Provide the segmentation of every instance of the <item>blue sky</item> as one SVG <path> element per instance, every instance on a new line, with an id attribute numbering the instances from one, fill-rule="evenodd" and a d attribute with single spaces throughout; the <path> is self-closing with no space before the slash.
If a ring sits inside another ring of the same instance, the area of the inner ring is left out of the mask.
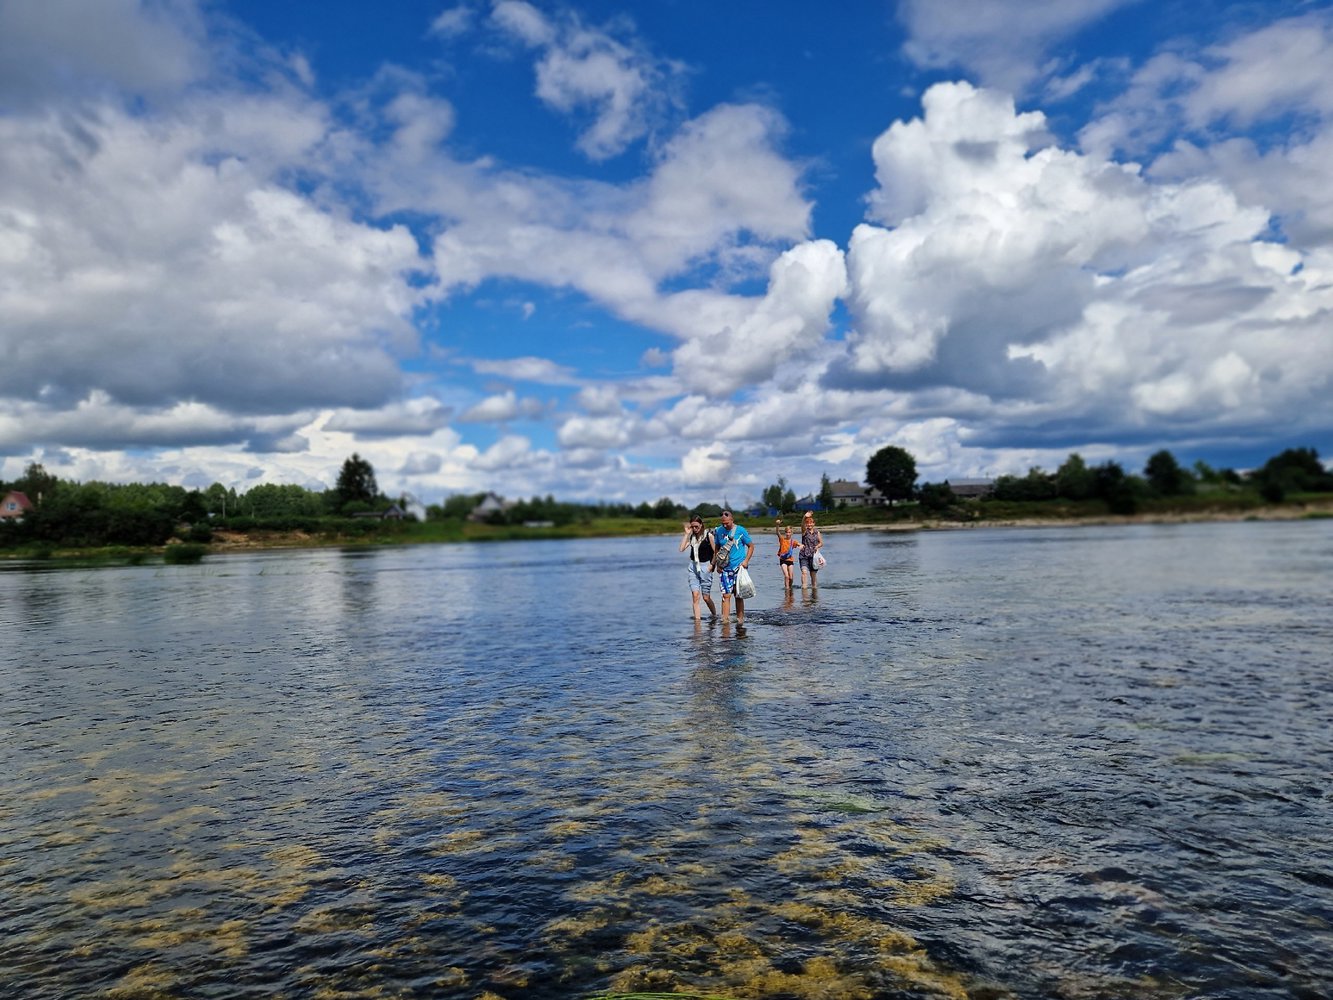
<path id="1" fill-rule="evenodd" d="M 908 448 L 927 482 L 1056 468 L 1070 452 L 1138 469 L 1153 450 L 1243 469 L 1290 445 L 1330 450 L 1333 329 L 1333 11 L 1328 3 L 1106 0 L 808 3 L 288 2 L 248 0 L 0 0 L 0 478 L 16 478 L 30 460 L 73 480 L 329 484 L 353 450 L 372 461 L 382 486 L 432 502 L 464 490 L 596 500 L 750 501 L 781 475 L 799 494 L 817 489 L 821 477 L 861 479 L 868 456 L 887 443 Z"/>

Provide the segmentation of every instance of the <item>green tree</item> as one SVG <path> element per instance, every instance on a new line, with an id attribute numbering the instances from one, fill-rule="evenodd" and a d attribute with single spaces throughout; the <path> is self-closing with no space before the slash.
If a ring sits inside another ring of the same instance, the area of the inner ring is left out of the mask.
<path id="1" fill-rule="evenodd" d="M 911 499 L 914 494 L 914 485 L 918 475 L 914 457 L 902 447 L 886 446 L 875 453 L 868 461 L 866 472 L 866 481 L 881 492 L 890 502 Z"/>
<path id="2" fill-rule="evenodd" d="M 227 488 L 219 482 L 214 482 L 203 493 L 208 512 L 219 517 L 236 516 L 239 512 L 239 498 L 235 490 Z"/>
<path id="3" fill-rule="evenodd" d="M 323 512 L 323 500 L 322 495 L 295 484 L 266 484 L 255 485 L 241 497 L 241 506 L 249 515 L 261 518 L 319 517 Z"/>
<path id="4" fill-rule="evenodd" d="M 953 505 L 956 501 L 956 497 L 947 481 L 939 484 L 925 483 L 917 490 L 917 499 L 922 508 L 934 512 L 941 512 Z"/>
<path id="5" fill-rule="evenodd" d="M 379 492 L 373 468 L 368 461 L 353 453 L 344 463 L 340 472 L 335 489 L 341 509 L 352 503 L 371 504 L 376 500 Z"/>
<path id="6" fill-rule="evenodd" d="M 180 513 L 181 519 L 191 524 L 207 521 L 207 506 L 203 493 L 196 489 L 187 494 Z"/>
<path id="7" fill-rule="evenodd" d="M 817 498 L 822 510 L 831 510 L 834 502 L 834 497 L 833 492 L 829 478 L 825 472 L 821 476 L 821 483 Z"/>
<path id="8" fill-rule="evenodd" d="M 1175 496 L 1187 492 L 1189 481 L 1188 473 L 1180 466 L 1170 451 L 1164 449 L 1156 452 L 1148 459 L 1144 469 L 1144 475 L 1154 492 L 1162 496 Z"/>
<path id="9" fill-rule="evenodd" d="M 1066 460 L 1056 471 L 1055 480 L 1057 495 L 1062 498 L 1072 500 L 1082 500 L 1092 496 L 1094 487 L 1093 476 L 1080 454 L 1071 453 Z"/>
<path id="10" fill-rule="evenodd" d="M 1123 468 L 1115 461 L 1108 461 L 1093 469 L 1094 481 L 1094 494 L 1107 503 L 1109 509 L 1112 513 L 1128 515 L 1136 513 L 1138 506 L 1138 494 L 1133 479 L 1125 474 Z"/>
<path id="11" fill-rule="evenodd" d="M 661 519 L 669 519 L 677 517 L 684 517 L 685 513 L 684 508 L 678 505 L 668 497 L 663 497 L 658 500 L 654 506 L 654 516 Z M 550 501 L 554 507 L 554 500 Z"/>
<path id="12" fill-rule="evenodd" d="M 1057 495 L 1056 477 L 1043 471 L 1040 467 L 1035 466 L 1030 468 L 1026 476 L 1020 477 L 1010 475 L 997 477 L 991 495 L 994 500 L 1009 501 L 1043 501 L 1055 499 Z"/>
<path id="13" fill-rule="evenodd" d="M 31 462 L 25 469 L 23 476 L 13 484 L 13 488 L 25 494 L 35 505 L 51 497 L 58 487 L 59 481 L 57 477 L 47 471 L 41 463 Z"/>
<path id="14" fill-rule="evenodd" d="M 761 495 L 762 503 L 772 511 L 783 511 L 784 496 L 788 491 L 788 484 L 784 477 L 779 477 L 777 482 L 765 488 Z"/>
<path id="15" fill-rule="evenodd" d="M 434 520 L 452 518 L 461 520 L 466 519 L 485 497 L 485 493 L 461 493 L 446 497 L 442 506 L 432 505 L 428 508 L 428 520 Z"/>
<path id="16" fill-rule="evenodd" d="M 1333 490 L 1333 475 L 1325 469 L 1315 448 L 1289 448 L 1270 459 L 1252 475 L 1265 496 L 1270 499 L 1281 499 L 1289 492 Z"/>

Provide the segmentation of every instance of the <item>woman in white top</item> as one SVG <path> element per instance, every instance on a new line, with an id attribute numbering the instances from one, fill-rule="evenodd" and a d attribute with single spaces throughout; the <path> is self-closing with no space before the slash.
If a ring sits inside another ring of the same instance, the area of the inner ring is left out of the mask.
<path id="1" fill-rule="evenodd" d="M 700 599 L 706 604 L 711 616 L 716 617 L 717 611 L 711 596 L 713 548 L 710 533 L 705 531 L 701 517 L 695 513 L 684 527 L 684 534 L 678 551 L 689 549 L 689 560 L 687 570 L 692 599 L 694 621 L 698 622 L 701 618 Z"/>

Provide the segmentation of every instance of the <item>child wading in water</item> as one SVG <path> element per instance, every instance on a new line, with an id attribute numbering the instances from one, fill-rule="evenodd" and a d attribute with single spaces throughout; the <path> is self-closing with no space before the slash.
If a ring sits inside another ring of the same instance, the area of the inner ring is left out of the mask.
<path id="1" fill-rule="evenodd" d="M 784 578 L 785 589 L 791 590 L 793 586 L 794 542 L 791 533 L 792 529 L 789 525 L 784 528 L 780 517 L 775 522 L 775 533 L 778 539 L 778 562 Z"/>

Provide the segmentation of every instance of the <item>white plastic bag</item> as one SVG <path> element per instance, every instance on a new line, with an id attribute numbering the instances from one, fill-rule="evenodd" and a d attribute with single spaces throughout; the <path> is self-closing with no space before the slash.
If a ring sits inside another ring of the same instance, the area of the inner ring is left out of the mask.
<path id="1" fill-rule="evenodd" d="M 755 597 L 756 589 L 751 577 L 746 568 L 742 566 L 737 570 L 736 589 L 736 595 L 738 599 L 747 600 Z"/>
<path id="2" fill-rule="evenodd" d="M 813 557 L 813 565 L 816 570 L 823 569 L 826 565 L 826 560 L 821 551 L 816 551 Z"/>

